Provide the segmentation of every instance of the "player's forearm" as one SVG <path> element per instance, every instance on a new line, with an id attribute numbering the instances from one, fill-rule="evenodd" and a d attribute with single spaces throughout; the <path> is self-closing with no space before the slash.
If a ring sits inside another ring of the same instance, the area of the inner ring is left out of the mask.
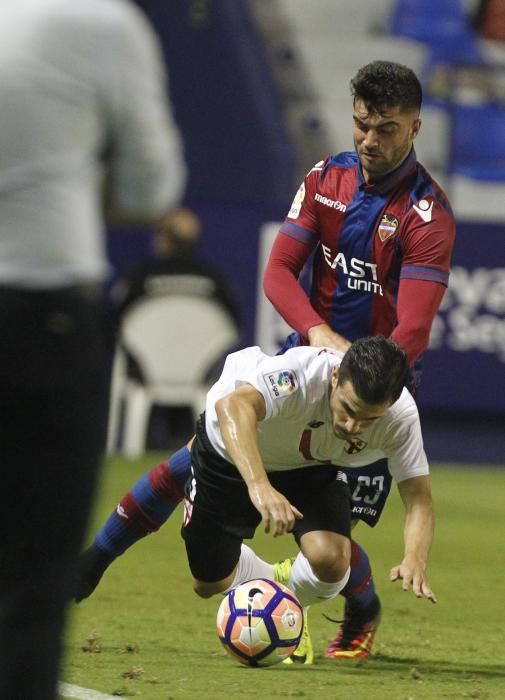
<path id="1" fill-rule="evenodd" d="M 274 243 L 264 275 L 263 286 L 265 294 L 275 308 L 288 324 L 306 338 L 310 327 L 325 323 L 312 306 L 308 297 L 298 281 L 298 277 L 308 256 L 311 251 L 312 247 L 293 240 L 284 234 L 279 234 Z"/>
<path id="2" fill-rule="evenodd" d="M 259 450 L 257 439 L 257 423 L 265 418 L 266 411 L 264 397 L 250 385 L 244 385 L 216 403 L 216 410 L 222 436 L 227 452 L 240 473 L 248 489 L 250 500 L 261 516 L 265 532 L 272 532 L 275 537 L 293 529 L 295 518 L 304 517 L 287 499 L 270 484 Z"/>
<path id="3" fill-rule="evenodd" d="M 439 283 L 421 280 L 402 280 L 399 288 L 397 308 L 397 315 L 398 323 L 390 337 L 404 348 L 411 365 L 425 351 L 428 345 L 432 322 L 439 308 L 446 288 Z"/>
<path id="4" fill-rule="evenodd" d="M 257 440 L 257 415 L 255 409 L 246 401 L 242 400 L 232 393 L 231 395 L 220 400 L 216 404 L 216 411 L 224 444 L 228 454 L 244 480 L 249 489 L 268 482 L 268 479 L 258 447 Z"/>
<path id="5" fill-rule="evenodd" d="M 408 562 L 411 567 L 419 567 L 426 568 L 429 554 L 433 540 L 435 523 L 434 511 L 431 496 L 426 495 L 419 501 L 407 508 L 404 530 L 404 562 Z"/>
<path id="6" fill-rule="evenodd" d="M 325 322 L 313 308 L 305 292 L 293 275 L 286 271 L 279 271 L 272 275 L 265 275 L 264 282 L 264 291 L 266 296 L 288 325 L 306 338 L 308 334 L 308 329 Z"/>

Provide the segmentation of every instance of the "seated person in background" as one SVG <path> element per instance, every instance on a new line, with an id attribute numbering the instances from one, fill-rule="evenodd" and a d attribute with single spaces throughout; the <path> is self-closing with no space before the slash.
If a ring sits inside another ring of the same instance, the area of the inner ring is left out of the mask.
<path id="1" fill-rule="evenodd" d="M 134 301 L 144 296 L 181 293 L 215 298 L 226 308 L 234 320 L 238 323 L 238 309 L 233 293 L 228 284 L 217 272 L 198 259 L 196 251 L 202 232 L 202 224 L 200 218 L 192 211 L 186 208 L 180 207 L 171 210 L 162 218 L 153 233 L 152 246 L 154 257 L 136 265 L 117 281 L 111 292 L 111 299 L 120 316 Z"/>
<path id="2" fill-rule="evenodd" d="M 134 266 L 121 278 L 116 282 L 111 291 L 111 299 L 117 322 L 120 323 L 122 315 L 136 302 L 144 298 L 167 295 L 182 295 L 203 297 L 217 301 L 228 313 L 236 325 L 240 328 L 238 307 L 234 293 L 227 281 L 217 272 L 199 259 L 196 252 L 202 232 L 202 223 L 197 214 L 185 207 L 176 207 L 168 212 L 159 222 L 152 235 L 152 245 L 153 257 Z M 182 442 L 186 442 L 193 433 L 193 416 L 188 406 L 164 408 L 163 413 L 167 418 L 162 423 L 157 442 L 163 443 L 163 447 L 178 447 Z M 142 383 L 143 377 L 141 369 L 132 357 L 128 358 L 128 375 Z M 216 378 L 221 368 L 220 364 L 209 371 L 212 379 Z"/>

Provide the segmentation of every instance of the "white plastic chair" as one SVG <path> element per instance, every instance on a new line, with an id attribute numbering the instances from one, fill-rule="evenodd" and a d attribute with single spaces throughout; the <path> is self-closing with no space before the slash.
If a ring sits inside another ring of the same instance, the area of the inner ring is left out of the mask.
<path id="1" fill-rule="evenodd" d="M 139 457 L 145 451 L 147 431 L 153 405 L 172 406 L 190 406 L 196 419 L 205 406 L 206 394 L 211 385 L 206 381 L 207 372 L 238 343 L 239 333 L 235 324 L 220 304 L 212 299 L 193 296 L 168 295 L 140 299 L 126 311 L 122 320 L 113 363 L 107 444 L 108 454 L 119 451 L 131 458 Z M 141 369 L 143 382 L 128 376 L 128 354 L 132 357 Z M 121 448 L 116 447 L 121 433 L 123 437 Z"/>

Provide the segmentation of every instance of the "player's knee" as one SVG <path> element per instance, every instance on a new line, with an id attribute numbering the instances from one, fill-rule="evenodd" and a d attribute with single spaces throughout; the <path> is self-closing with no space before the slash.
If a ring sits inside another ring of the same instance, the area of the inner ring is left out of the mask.
<path id="1" fill-rule="evenodd" d="M 223 592 L 227 588 L 222 581 L 214 582 L 204 582 L 193 578 L 193 589 L 196 594 L 200 597 L 206 599 Z"/>
<path id="2" fill-rule="evenodd" d="M 305 553 L 315 574 L 321 581 L 330 582 L 336 582 L 341 580 L 345 575 L 350 564 L 351 546 L 348 538 L 339 535 L 335 535 L 329 539 L 325 537 L 315 538 Z"/>
<path id="3" fill-rule="evenodd" d="M 195 580 L 193 582 L 193 590 L 198 596 L 206 599 L 212 597 L 217 592 L 213 586 L 215 585 Z"/>

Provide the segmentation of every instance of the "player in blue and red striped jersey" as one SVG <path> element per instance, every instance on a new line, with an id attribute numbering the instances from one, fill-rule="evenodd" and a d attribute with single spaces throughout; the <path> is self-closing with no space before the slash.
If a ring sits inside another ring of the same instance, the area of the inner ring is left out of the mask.
<path id="1" fill-rule="evenodd" d="M 351 340 L 368 335 L 388 334 L 406 349 L 412 367 L 427 346 L 432 320 L 440 304 L 447 284 L 455 227 L 453 215 L 446 197 L 438 185 L 418 162 L 412 145 L 420 127 L 421 87 L 411 71 L 390 63 L 376 62 L 362 69 L 353 81 L 354 99 L 354 139 L 356 152 L 341 153 L 315 165 L 302 183 L 273 247 L 264 280 L 265 293 L 285 320 L 300 332 L 290 341 L 346 349 Z M 309 299 L 298 283 L 298 275 L 314 248 L 312 292 Z M 413 387 L 419 378 L 412 374 Z"/>
<path id="2" fill-rule="evenodd" d="M 356 152 L 339 154 L 317 164 L 304 179 L 273 247 L 265 277 L 265 293 L 288 323 L 299 332 L 289 337 L 284 349 L 297 343 L 333 347 L 345 351 L 354 338 L 381 333 L 390 336 L 406 349 L 411 367 L 411 389 L 418 385 L 420 374 L 420 356 L 427 346 L 431 325 L 446 288 L 455 229 L 453 215 L 442 191 L 416 159 L 412 144 L 420 128 L 421 86 L 412 70 L 389 62 L 376 62 L 361 68 L 351 83 L 354 100 L 354 136 Z M 77 601 L 93 592 L 107 566 L 141 537 L 161 527 L 181 498 L 190 467 L 190 452 L 185 446 L 137 482 L 99 532 L 94 544 L 82 556 L 83 575 L 76 590 Z M 342 594 L 346 597 L 345 622 L 327 652 L 332 658 L 358 658 L 370 655 L 380 609 L 366 552 L 353 540 L 350 579 Z M 384 461 L 360 469 L 358 480 L 353 477 L 353 517 L 376 525 L 392 482 Z M 309 299 L 298 282 L 298 274 L 314 249 L 312 292 Z M 363 448 L 359 439 L 349 439 L 349 451 L 356 452 Z"/>
<path id="3" fill-rule="evenodd" d="M 413 142 L 420 128 L 421 87 L 412 70 L 397 64 L 378 61 L 361 68 L 352 82 L 355 151 L 332 156 L 314 166 L 301 185 L 273 246 L 264 280 L 265 293 L 282 316 L 297 332 L 289 337 L 283 349 L 298 344 L 333 347 L 345 351 L 351 341 L 361 336 L 383 334 L 394 339 L 406 350 L 411 367 L 410 388 L 414 392 L 420 379 L 422 353 L 427 347 L 431 325 L 447 286 L 455 229 L 452 211 L 442 190 L 416 158 Z M 345 618 L 337 636 L 325 654 L 331 658 L 361 658 L 370 654 L 380 615 L 380 603 L 376 594 L 368 557 L 361 547 L 353 541 L 351 578 L 341 594 L 346 597 Z M 366 475 L 347 471 L 353 494 L 353 517 L 374 526 L 380 517 L 391 483 L 386 461 L 382 460 L 370 466 Z M 312 287 L 309 299 L 298 282 L 300 271 L 314 250 Z M 349 440 L 349 450 L 358 451 L 362 446 L 359 440 Z"/>

